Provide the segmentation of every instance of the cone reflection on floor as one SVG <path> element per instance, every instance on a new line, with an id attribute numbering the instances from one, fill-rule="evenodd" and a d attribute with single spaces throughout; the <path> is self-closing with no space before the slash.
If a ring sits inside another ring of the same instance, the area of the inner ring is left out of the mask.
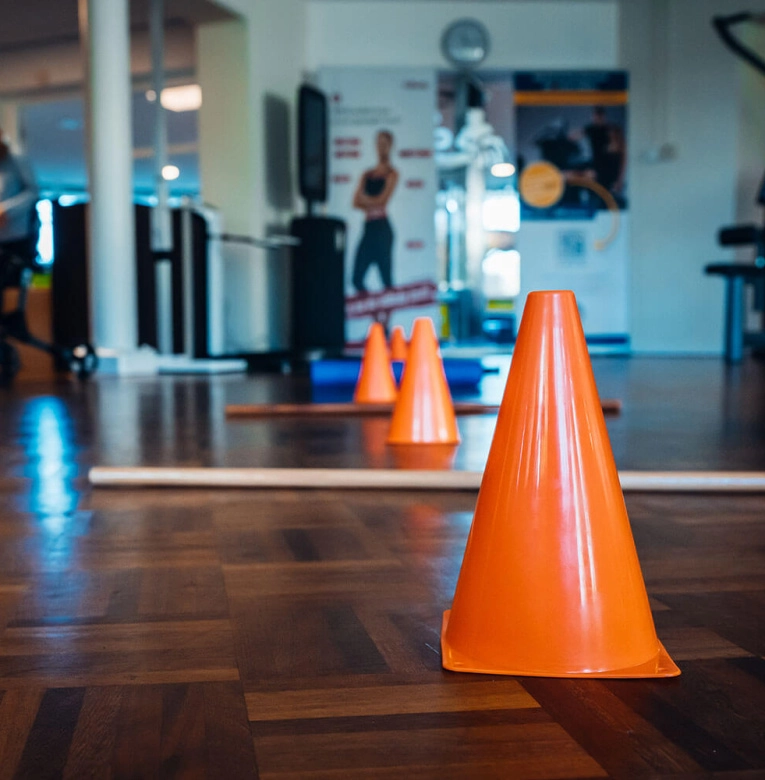
<path id="1" fill-rule="evenodd" d="M 452 470 L 458 445 L 454 444 L 403 444 L 399 445 L 388 445 L 388 451 L 396 469 L 409 471 L 427 470 L 425 471 Z"/>
<path id="2" fill-rule="evenodd" d="M 419 318 L 414 322 L 407 360 L 401 381 L 398 398 L 394 408 L 388 440 L 388 444 L 457 444 L 460 440 L 453 404 L 438 347 L 438 343 L 432 321 L 428 318 Z"/>
<path id="3" fill-rule="evenodd" d="M 401 362 L 407 361 L 408 347 L 403 328 L 400 326 L 395 326 L 391 334 L 390 343 L 390 348 L 391 360 Z"/>
<path id="4" fill-rule="evenodd" d="M 359 375 L 353 399 L 355 403 L 393 403 L 397 395 L 396 385 L 392 370 L 383 326 L 376 322 L 370 326 L 367 338 Z"/>
<path id="5" fill-rule="evenodd" d="M 387 438 L 389 419 L 384 416 L 368 416 L 359 420 L 364 463 L 370 469 L 384 469 L 390 467 L 390 456 Z"/>
<path id="6" fill-rule="evenodd" d="M 451 610 L 443 614 L 442 653 L 444 667 L 456 671 L 559 677 L 669 677 L 680 673 L 657 638 L 574 297 L 570 291 L 536 292 L 528 296 Z"/>

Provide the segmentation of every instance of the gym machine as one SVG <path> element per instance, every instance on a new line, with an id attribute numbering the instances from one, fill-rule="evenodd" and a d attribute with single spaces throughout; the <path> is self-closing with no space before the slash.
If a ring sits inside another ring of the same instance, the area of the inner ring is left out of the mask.
<path id="1" fill-rule="evenodd" d="M 743 263 L 713 263 L 706 266 L 705 273 L 722 276 L 726 283 L 725 340 L 724 350 L 726 362 L 737 363 L 742 360 L 744 347 L 765 350 L 765 227 L 748 224 L 722 227 L 718 234 L 719 244 L 724 247 L 738 247 L 749 246 L 754 248 L 754 261 Z M 765 16 L 743 12 L 714 18 L 712 24 L 723 42 L 735 54 L 765 76 L 765 61 L 755 52 L 740 41 L 732 32 L 735 27 L 748 22 L 764 23 Z M 746 287 L 752 285 L 754 296 L 753 306 L 755 311 L 761 312 L 762 322 L 760 331 L 748 331 L 745 326 L 746 312 Z M 757 199 L 759 205 L 765 207 L 765 179 L 763 179 Z"/>

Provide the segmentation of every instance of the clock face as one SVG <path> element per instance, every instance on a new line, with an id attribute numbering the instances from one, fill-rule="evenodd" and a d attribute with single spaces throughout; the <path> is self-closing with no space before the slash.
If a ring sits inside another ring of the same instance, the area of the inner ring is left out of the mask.
<path id="1" fill-rule="evenodd" d="M 489 46 L 489 36 L 487 30 L 480 22 L 469 19 L 463 19 L 452 23 L 444 32 L 442 38 L 442 52 L 449 61 L 458 66 L 465 67 L 475 67 L 481 63 L 488 54 Z"/>

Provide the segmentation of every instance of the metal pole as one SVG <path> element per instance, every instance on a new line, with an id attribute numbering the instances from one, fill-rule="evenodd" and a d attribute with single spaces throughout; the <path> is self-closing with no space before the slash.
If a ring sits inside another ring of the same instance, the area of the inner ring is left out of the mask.
<path id="1" fill-rule="evenodd" d="M 167 117 L 161 102 L 161 97 L 164 86 L 164 0 L 152 0 L 150 7 L 150 16 L 149 20 L 152 70 L 152 87 L 155 94 L 154 133 L 154 178 L 157 203 L 152 212 L 151 233 L 151 247 L 154 252 L 166 253 L 172 249 L 172 233 L 170 213 L 168 202 L 169 191 L 168 183 L 163 176 L 163 169 L 168 163 Z"/>
<path id="2" fill-rule="evenodd" d="M 173 320 L 172 270 L 171 260 L 162 257 L 172 249 L 172 228 L 170 211 L 168 203 L 169 195 L 168 181 L 163 177 L 163 170 L 168 161 L 167 143 L 167 115 L 160 99 L 164 88 L 164 0 L 151 0 L 149 12 L 149 24 L 152 70 L 152 87 L 155 95 L 154 112 L 154 186 L 157 203 L 151 212 L 151 248 L 155 258 L 155 290 L 157 321 L 157 346 L 159 354 L 173 354 L 172 326 Z"/>
<path id="3" fill-rule="evenodd" d="M 194 329 L 195 322 L 194 301 L 194 256 L 193 233 L 193 214 L 191 202 L 184 202 L 181 211 L 181 249 L 183 294 L 184 354 L 191 359 L 195 358 L 194 338 L 195 334 Z"/>

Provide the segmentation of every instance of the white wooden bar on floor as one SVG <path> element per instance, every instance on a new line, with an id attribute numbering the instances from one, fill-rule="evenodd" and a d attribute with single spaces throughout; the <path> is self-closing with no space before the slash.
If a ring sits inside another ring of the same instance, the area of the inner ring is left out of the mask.
<path id="1" fill-rule="evenodd" d="M 478 490 L 483 474 L 473 471 L 370 469 L 265 468 L 171 467 L 95 467 L 89 471 L 89 481 L 96 487 L 176 487 L 231 488 L 343 489 L 430 490 L 437 491 Z M 622 489 L 627 492 L 765 492 L 765 472 L 671 471 L 624 471 L 619 473 Z"/>

